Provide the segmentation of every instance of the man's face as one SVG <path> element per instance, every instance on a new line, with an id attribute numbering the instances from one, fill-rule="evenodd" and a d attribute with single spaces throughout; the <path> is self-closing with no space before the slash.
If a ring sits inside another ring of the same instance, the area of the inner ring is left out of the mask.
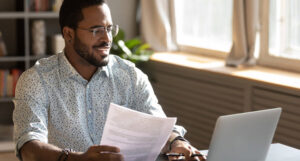
<path id="1" fill-rule="evenodd" d="M 112 25 L 112 20 L 109 8 L 106 4 L 101 5 L 96 5 L 92 6 L 82 9 L 83 20 L 79 22 L 75 31 L 74 42 L 74 48 L 78 55 L 79 55 L 84 59 L 90 64 L 95 66 L 100 67 L 107 65 L 108 61 L 108 56 L 110 51 L 112 40 L 112 35 L 106 32 L 102 34 L 92 34 L 92 29 L 99 27 L 107 27 Z"/>

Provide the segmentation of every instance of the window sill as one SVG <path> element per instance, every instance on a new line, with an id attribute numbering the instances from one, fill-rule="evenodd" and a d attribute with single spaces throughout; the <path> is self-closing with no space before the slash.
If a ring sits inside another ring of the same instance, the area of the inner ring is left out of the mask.
<path id="1" fill-rule="evenodd" d="M 300 90 L 300 73 L 286 71 L 259 66 L 249 67 L 238 67 L 240 68 L 226 67 L 223 59 L 218 59 L 206 56 L 197 56 L 186 53 L 180 52 L 157 52 L 152 55 L 151 60 L 158 62 L 171 64 L 180 66 L 199 70 L 208 72 L 212 72 L 217 74 L 221 74 L 230 76 L 254 81 L 266 83 L 271 85 L 275 85 L 297 90 Z"/>

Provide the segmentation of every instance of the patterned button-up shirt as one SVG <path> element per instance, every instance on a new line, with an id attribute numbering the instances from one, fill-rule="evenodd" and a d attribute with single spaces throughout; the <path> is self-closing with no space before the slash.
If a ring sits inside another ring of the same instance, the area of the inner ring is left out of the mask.
<path id="1" fill-rule="evenodd" d="M 151 85 L 146 75 L 144 74 L 131 63 L 116 56 L 110 55 L 108 65 L 98 69 L 89 82 L 85 80 L 73 67 L 69 62 L 63 52 L 52 56 L 39 60 L 33 67 L 23 73 L 18 81 L 14 102 L 15 108 L 13 115 L 13 119 L 15 127 L 14 132 L 14 137 L 17 153 L 24 143 L 36 139 L 46 143 L 50 143 L 62 148 L 71 148 L 77 151 L 86 151 L 89 146 L 100 143 L 101 138 L 109 106 L 111 102 L 117 104 L 139 111 L 158 116 L 166 117 L 154 93 Z M 173 129 L 183 135 L 185 131 L 184 127 L 176 126 Z"/>

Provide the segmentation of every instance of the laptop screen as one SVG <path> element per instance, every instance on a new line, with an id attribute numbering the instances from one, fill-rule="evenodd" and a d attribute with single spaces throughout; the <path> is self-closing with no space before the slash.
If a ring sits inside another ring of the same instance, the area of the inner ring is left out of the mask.
<path id="1" fill-rule="evenodd" d="M 212 138 L 210 143 L 207 161 L 264 161 L 273 138 L 280 116 L 282 109 L 280 108 L 271 109 L 235 114 L 222 116 L 218 118 L 215 127 Z"/>

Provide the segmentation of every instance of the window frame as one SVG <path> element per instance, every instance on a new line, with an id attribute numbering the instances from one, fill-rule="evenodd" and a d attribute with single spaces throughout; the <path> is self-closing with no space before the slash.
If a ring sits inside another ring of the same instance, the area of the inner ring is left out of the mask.
<path id="1" fill-rule="evenodd" d="M 269 7 L 270 5 L 269 0 L 262 0 L 260 6 L 260 10 L 262 15 L 261 18 L 261 33 L 260 50 L 260 54 L 258 59 L 257 62 L 259 65 L 266 66 L 273 68 L 281 69 L 296 72 L 300 72 L 300 60 L 289 58 L 283 57 L 279 57 L 271 55 L 269 51 L 269 13 L 270 9 Z"/>

